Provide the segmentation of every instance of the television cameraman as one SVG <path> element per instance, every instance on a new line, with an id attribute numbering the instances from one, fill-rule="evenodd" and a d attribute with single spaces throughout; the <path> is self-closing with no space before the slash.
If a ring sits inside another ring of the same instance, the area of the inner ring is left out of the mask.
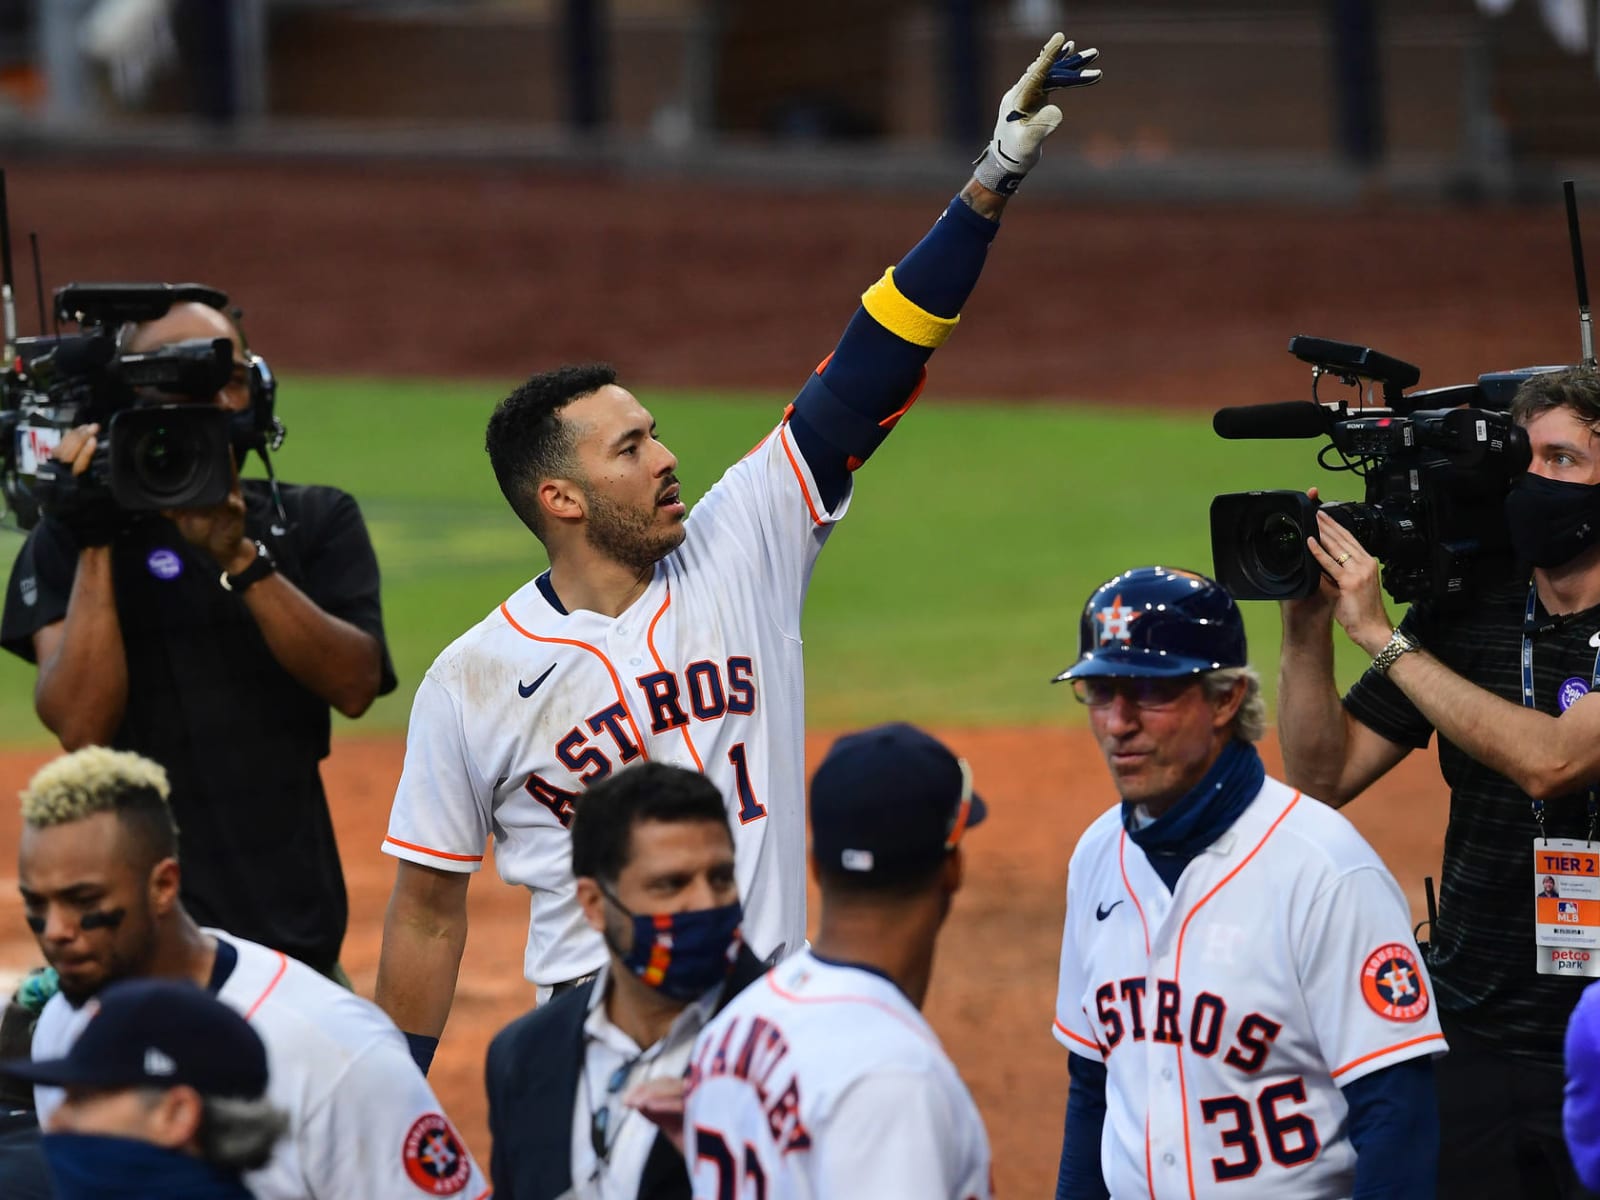
<path id="1" fill-rule="evenodd" d="M 238 467 L 249 448 L 264 454 L 273 425 L 273 384 L 264 364 L 249 353 L 236 321 L 218 308 L 192 300 L 175 303 L 158 319 L 121 327 L 117 352 L 136 355 L 191 339 L 227 338 L 233 346 L 234 376 L 210 401 L 232 415 L 233 487 L 221 505 L 149 514 L 121 512 L 107 496 L 44 517 L 24 542 L 11 573 L 0 630 L 0 646 L 38 665 L 35 711 L 67 751 L 97 743 L 138 752 L 167 768 L 185 868 L 183 900 L 198 922 L 268 945 L 346 983 L 337 965 L 347 920 L 347 896 L 318 763 L 329 752 L 330 706 L 353 718 L 396 684 L 381 625 L 378 564 L 355 499 L 339 489 L 238 478 Z M 82 476 L 99 442 L 100 427 L 86 424 L 64 434 L 54 456 Z"/>
<path id="2" fill-rule="evenodd" d="M 1600 685 L 1600 375 L 1592 366 L 1534 375 L 1519 386 L 1510 415 L 1528 434 L 1532 464 L 1511 488 L 1504 507 L 1514 550 L 1528 571 L 1482 591 L 1468 611 L 1445 613 L 1419 602 L 1395 630 L 1380 596 L 1378 564 L 1346 529 L 1319 511 L 1317 536 L 1308 543 L 1325 576 L 1318 595 L 1282 602 L 1283 635 L 1278 720 L 1287 780 L 1338 807 L 1351 800 L 1438 731 L 1441 772 L 1452 790 L 1438 913 L 1428 960 L 1451 1053 L 1436 1064 L 1441 1126 L 1438 1196 L 1584 1197 L 1562 1138 L 1563 1038 L 1567 1020 L 1600 953 L 1578 965 L 1536 940 L 1534 839 L 1592 838 L 1596 833 L 1596 785 L 1600 783 L 1600 700 L 1588 694 Z M 1331 625 L 1335 619 L 1375 662 L 1340 701 L 1334 679 Z"/>

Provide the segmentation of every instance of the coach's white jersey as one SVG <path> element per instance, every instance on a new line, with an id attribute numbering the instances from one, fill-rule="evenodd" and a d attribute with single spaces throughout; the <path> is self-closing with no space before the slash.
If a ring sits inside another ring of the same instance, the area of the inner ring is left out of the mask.
<path id="1" fill-rule="evenodd" d="M 282 953 L 211 928 L 204 932 L 236 949 L 239 961 L 216 995 L 247 1018 L 266 1047 L 269 1073 L 268 1098 L 291 1122 L 266 1166 L 245 1176 L 246 1185 L 261 1200 L 406 1200 L 411 1197 L 450 1197 L 479 1200 L 491 1192 L 487 1175 L 478 1167 L 409 1054 L 404 1037 L 379 1008 Z M 31 1049 L 34 1059 L 63 1057 L 96 1010 L 92 1000 L 76 1011 L 59 994 L 44 1007 Z M 59 1089 L 34 1089 L 41 1125 L 60 1101 Z"/>
<path id="2" fill-rule="evenodd" d="M 1350 823 L 1334 810 L 1269 778 L 1237 823 L 1188 865 L 1171 893 L 1122 827 L 1120 806 L 1102 815 L 1084 834 L 1072 856 L 1054 1032 L 1070 1051 L 1107 1064 L 1107 1112 L 1102 1141 L 1102 1170 L 1113 1197 L 1323 1200 L 1351 1195 L 1355 1160 L 1341 1087 L 1388 1065 L 1446 1050 L 1404 896 L 1381 860 Z"/>
<path id="3" fill-rule="evenodd" d="M 696 1200 L 757 1196 L 774 1200 L 990 1200 L 990 1151 L 982 1119 L 966 1087 L 925 1019 L 893 982 L 869 969 L 824 961 L 807 949 L 791 957 L 744 990 L 701 1033 L 690 1060 L 684 1146 Z"/>
<path id="4" fill-rule="evenodd" d="M 583 789 L 617 770 L 649 758 L 704 772 L 727 800 L 747 941 L 760 956 L 795 950 L 805 938 L 804 717 L 800 615 L 812 568 L 833 521 L 844 515 L 849 497 L 827 512 L 786 424 L 782 424 L 695 504 L 683 543 L 659 563 L 645 593 L 620 617 L 559 610 L 535 579 L 446 649 L 427 672 L 414 699 L 404 764 L 383 849 L 396 857 L 448 871 L 476 871 L 492 832 L 500 876 L 533 892 L 524 972 L 533 983 L 552 985 L 596 970 L 607 958 L 601 938 L 581 918 L 571 871 L 568 826 Z"/>

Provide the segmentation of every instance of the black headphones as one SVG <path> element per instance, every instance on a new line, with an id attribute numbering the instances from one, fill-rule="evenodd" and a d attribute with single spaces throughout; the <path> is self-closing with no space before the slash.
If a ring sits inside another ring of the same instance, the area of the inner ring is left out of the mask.
<path id="1" fill-rule="evenodd" d="M 276 379 L 264 358 L 246 349 L 245 357 L 248 368 L 249 407 L 245 412 L 234 415 L 231 428 L 232 438 L 240 459 L 251 449 L 259 451 L 278 451 L 286 434 L 286 427 L 275 415 Z"/>

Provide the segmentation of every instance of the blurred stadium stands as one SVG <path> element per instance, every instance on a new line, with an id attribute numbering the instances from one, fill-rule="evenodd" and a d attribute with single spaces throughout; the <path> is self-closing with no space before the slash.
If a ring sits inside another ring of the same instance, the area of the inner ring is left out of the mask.
<path id="1" fill-rule="evenodd" d="M 810 0 L 793 4 L 738 0 L 0 0 L 0 138 L 11 151 L 90 146 L 249 153 L 544 158 L 643 171 L 761 172 L 776 183 L 913 183 L 949 177 L 952 162 L 982 144 L 994 98 L 1042 35 L 1056 27 L 1105 50 L 1108 81 L 1078 117 L 1077 155 L 1052 153 L 1042 177 L 1081 193 L 1209 198 L 1264 196 L 1339 201 L 1378 192 L 1432 196 L 1545 196 L 1558 173 L 1600 183 L 1600 32 L 1588 25 L 1594 5 L 1574 7 L 1583 49 L 1559 46 L 1548 15 L 1568 0 L 1516 0 L 1499 16 L 1507 0 L 1240 0 Z"/>

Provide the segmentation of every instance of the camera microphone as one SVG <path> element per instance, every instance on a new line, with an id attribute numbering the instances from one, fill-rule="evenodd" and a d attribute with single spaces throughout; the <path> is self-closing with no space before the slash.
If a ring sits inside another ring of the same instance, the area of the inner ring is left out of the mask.
<path id="1" fill-rule="evenodd" d="M 1222 408 L 1214 414 L 1213 431 L 1223 439 L 1296 439 L 1326 436 L 1332 427 L 1329 411 L 1317 402 L 1290 401 L 1277 403 Z"/>

